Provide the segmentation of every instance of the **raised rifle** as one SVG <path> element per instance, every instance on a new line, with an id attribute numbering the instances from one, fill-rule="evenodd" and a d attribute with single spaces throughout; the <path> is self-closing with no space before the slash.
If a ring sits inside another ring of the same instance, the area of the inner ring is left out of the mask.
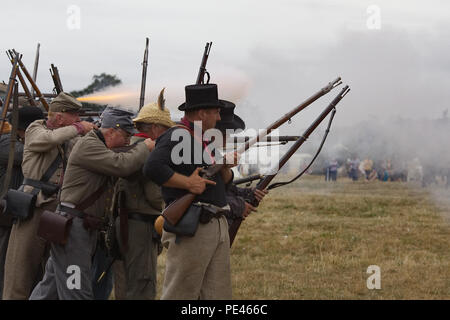
<path id="1" fill-rule="evenodd" d="M 262 139 L 272 131 L 291 119 L 296 114 L 330 91 L 334 88 L 342 83 L 340 76 L 305 101 L 270 125 L 257 136 L 246 142 L 243 146 L 239 147 L 236 151 L 238 154 L 242 154 L 254 144 Z M 162 212 L 163 217 L 172 225 L 176 225 L 181 218 L 192 203 L 197 195 L 192 193 L 188 193 L 168 205 Z M 202 170 L 202 177 L 207 178 L 211 178 L 221 170 L 224 164 L 214 164 Z"/>
<path id="2" fill-rule="evenodd" d="M 18 61 L 19 65 L 22 70 L 23 73 L 30 83 L 36 93 L 36 94 L 47 112 L 49 110 L 49 106 L 47 102 L 43 96 L 41 92 L 34 81 L 21 60 L 20 58 Z M 13 49 L 9 51 L 10 55 L 14 54 L 17 58 L 18 54 L 18 53 Z"/>
<path id="3" fill-rule="evenodd" d="M 13 97 L 13 103 L 11 123 L 12 128 L 10 138 L 10 149 L 8 157 L 8 162 L 3 186 L 3 190 L 1 192 L 0 198 L 2 198 L 7 192 L 9 188 L 13 168 L 15 153 L 15 146 L 17 139 L 17 129 L 19 117 L 18 113 L 19 111 L 18 84 L 16 80 L 14 84 Z"/>
<path id="4" fill-rule="evenodd" d="M 147 36 L 146 40 L 146 44 L 142 66 L 142 71 L 141 86 L 140 97 L 139 106 L 139 110 L 141 109 L 144 104 L 145 98 L 146 79 L 148 63 L 148 51 L 149 39 Z"/>
<path id="5" fill-rule="evenodd" d="M 301 136 L 269 136 L 265 137 L 264 142 L 285 142 L 294 141 L 298 140 Z M 234 136 L 227 139 L 227 142 L 238 143 L 246 142 L 253 138 L 252 136 Z"/>
<path id="6" fill-rule="evenodd" d="M 9 188 L 12 174 L 15 154 L 15 144 L 17 140 L 17 135 L 18 117 L 19 119 L 18 110 L 19 103 L 18 100 L 18 85 L 17 81 L 14 82 L 13 104 L 12 113 L 11 130 L 9 151 L 7 167 L 3 184 L 2 190 L 0 190 L 0 225 L 10 225 L 12 222 L 12 216 L 4 214 L 7 206 L 5 196 Z"/>
<path id="7" fill-rule="evenodd" d="M 33 106 L 36 106 L 36 103 L 33 97 L 31 92 L 29 90 L 24 78 L 23 77 L 19 69 L 17 69 L 17 77 L 18 77 L 22 87 L 24 89 L 24 93 L 27 98 L 28 102 Z M 11 54 L 8 51 L 6 52 L 9 59 L 12 64 L 14 63 L 14 60 Z"/>
<path id="8" fill-rule="evenodd" d="M 332 101 L 328 106 L 309 127 L 303 134 L 299 140 L 297 140 L 283 156 L 277 165 L 277 168 L 272 168 L 270 172 L 275 172 L 275 173 L 266 175 L 257 185 L 255 189 L 262 190 L 266 189 L 277 174 L 279 169 L 283 167 L 289 159 L 301 146 L 308 138 L 311 134 L 320 124 L 327 116 L 331 112 L 333 111 L 330 121 L 334 116 L 336 106 L 343 97 L 350 91 L 349 86 L 345 86 L 341 91 Z M 243 219 L 235 219 L 231 225 L 229 229 L 230 241 L 230 246 L 231 246 L 237 233 Z M 250 202 L 256 208 L 259 204 L 258 199 L 254 198 Z M 283 185 L 288 183 L 284 183 Z"/>
<path id="9" fill-rule="evenodd" d="M 56 94 L 63 92 L 63 88 L 59 74 L 58 68 L 52 64 L 51 63 L 51 67 L 49 70 L 54 84 L 54 88 L 53 91 L 57 93 Z"/>
<path id="10" fill-rule="evenodd" d="M 205 83 L 204 78 L 206 73 L 207 79 L 206 83 L 209 83 L 210 77 L 210 75 L 207 70 L 206 67 L 207 62 L 209 55 L 210 49 L 211 51 L 212 42 L 207 42 L 205 47 L 204 52 L 200 66 L 196 82 L 196 84 L 203 84 Z"/>
<path id="11" fill-rule="evenodd" d="M 33 72 L 33 77 L 32 77 L 34 82 L 36 82 L 37 76 L 38 67 L 39 61 L 40 47 L 40 43 L 38 43 L 37 46 L 35 60 Z M 34 96 L 34 91 L 32 88 L 31 95 Z"/>
<path id="12" fill-rule="evenodd" d="M 0 138 L 1 136 L 4 128 L 4 124 L 6 119 L 6 116 L 9 106 L 13 92 L 14 86 L 16 82 L 16 77 L 18 69 L 18 64 L 21 58 L 22 57 L 18 55 L 14 55 L 13 62 L 9 80 L 6 94 L 4 102 L 2 108 L 2 110 L 0 122 Z"/>

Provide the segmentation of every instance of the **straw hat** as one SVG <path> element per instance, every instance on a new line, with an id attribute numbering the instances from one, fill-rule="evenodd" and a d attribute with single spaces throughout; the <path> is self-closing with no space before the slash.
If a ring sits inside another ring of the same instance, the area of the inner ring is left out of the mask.
<path id="1" fill-rule="evenodd" d="M 156 124 L 165 125 L 163 126 L 171 127 L 175 125 L 170 116 L 170 112 L 165 106 L 164 92 L 165 88 L 163 88 L 160 93 L 157 102 L 151 103 L 143 106 L 134 120 L 133 118 L 133 122 L 138 122 Z"/>

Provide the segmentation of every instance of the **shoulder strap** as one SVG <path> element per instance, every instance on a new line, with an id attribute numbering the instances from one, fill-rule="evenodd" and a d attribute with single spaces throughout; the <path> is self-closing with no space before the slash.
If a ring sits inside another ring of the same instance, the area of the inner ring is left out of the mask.
<path id="1" fill-rule="evenodd" d="M 82 211 L 94 204 L 100 197 L 104 192 L 105 192 L 107 183 L 103 183 L 96 191 L 79 204 L 74 208 Z"/>
<path id="2" fill-rule="evenodd" d="M 58 167 L 62 160 L 63 162 L 63 156 L 64 150 L 63 152 L 63 147 L 59 146 L 58 147 L 58 154 L 54 161 L 51 164 L 40 180 L 42 182 L 48 182 L 50 178 L 51 178 L 58 168 Z"/>

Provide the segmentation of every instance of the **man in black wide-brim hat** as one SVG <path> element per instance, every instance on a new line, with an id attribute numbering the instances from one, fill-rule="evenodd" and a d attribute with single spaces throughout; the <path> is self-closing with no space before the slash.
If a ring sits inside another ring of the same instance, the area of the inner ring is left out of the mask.
<path id="1" fill-rule="evenodd" d="M 217 85 L 213 84 L 191 85 L 185 87 L 186 102 L 179 106 L 179 110 L 184 111 L 185 116 L 177 126 L 169 129 L 156 140 L 156 147 L 151 153 L 143 170 L 145 175 L 162 187 L 162 193 L 166 206 L 188 193 L 197 194 L 194 203 L 202 208 L 198 226 L 193 236 L 184 236 L 166 231 L 166 224 L 162 236 L 162 243 L 167 249 L 166 266 L 165 275 L 161 299 L 231 299 L 230 248 L 227 220 L 223 214 L 229 210 L 225 192 L 227 184 L 231 182 L 233 176 L 229 165 L 225 165 L 218 173 L 208 180 L 199 176 L 200 168 L 215 161 L 213 155 L 209 152 L 206 141 L 202 138 L 205 131 L 215 128 L 216 122 L 220 120 L 220 109 L 224 107 L 224 103 L 218 99 Z M 177 158 L 181 155 L 182 159 Z"/>

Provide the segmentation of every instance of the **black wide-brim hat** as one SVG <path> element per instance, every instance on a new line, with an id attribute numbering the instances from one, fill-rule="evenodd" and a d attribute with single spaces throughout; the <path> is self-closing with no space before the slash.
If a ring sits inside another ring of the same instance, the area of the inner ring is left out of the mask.
<path id="1" fill-rule="evenodd" d="M 224 133 L 227 129 L 237 130 L 238 129 L 245 130 L 245 123 L 238 115 L 234 114 L 235 104 L 229 101 L 224 100 L 220 100 L 225 106 L 220 110 L 220 114 L 221 120 L 216 122 L 215 128 Z"/>
<path id="2" fill-rule="evenodd" d="M 180 111 L 184 111 L 200 109 L 215 108 L 223 108 L 224 106 L 222 102 L 218 98 L 218 90 L 216 84 L 197 84 L 193 85 L 189 85 L 185 87 L 186 102 L 180 105 L 178 108 Z"/>

